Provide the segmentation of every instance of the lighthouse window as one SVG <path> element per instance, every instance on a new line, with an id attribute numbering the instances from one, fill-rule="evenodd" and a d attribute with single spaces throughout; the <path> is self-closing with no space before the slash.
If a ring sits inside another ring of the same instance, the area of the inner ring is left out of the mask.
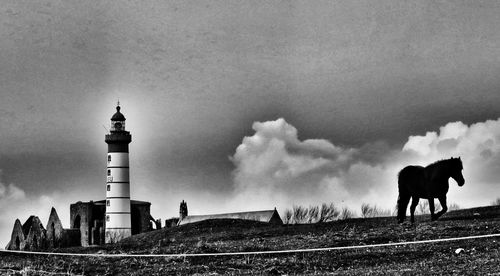
<path id="1" fill-rule="evenodd" d="M 108 199 L 106 202 L 107 207 L 108 206 L 110 206 L 110 201 Z"/>
<path id="2" fill-rule="evenodd" d="M 107 185 L 107 191 L 110 191 L 110 185 Z"/>
<path id="3" fill-rule="evenodd" d="M 108 221 L 110 221 L 110 216 L 108 214 L 106 217 L 106 221 L 110 222 Z"/>
<path id="4" fill-rule="evenodd" d="M 108 162 L 111 162 L 111 155 L 108 155 Z"/>
<path id="5" fill-rule="evenodd" d="M 109 168 L 107 171 L 107 175 L 110 176 L 111 176 L 111 171 Z"/>

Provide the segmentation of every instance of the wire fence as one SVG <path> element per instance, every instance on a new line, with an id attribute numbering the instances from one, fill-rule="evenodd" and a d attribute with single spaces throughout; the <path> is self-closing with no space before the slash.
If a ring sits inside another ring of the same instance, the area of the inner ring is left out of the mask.
<path id="1" fill-rule="evenodd" d="M 343 250 L 360 249 L 364 249 L 382 247 L 402 246 L 423 244 L 430 243 L 437 243 L 455 241 L 490 238 L 500 237 L 500 233 L 495 234 L 490 234 L 460 237 L 434 239 L 428 240 L 415 241 L 393 242 L 377 244 L 358 245 L 333 247 L 300 249 L 279 250 L 263 251 L 241 252 L 204 253 L 192 253 L 170 254 L 109 254 L 75 253 L 47 252 L 22 251 L 6 250 L 0 250 L 0 252 L 19 254 L 42 255 L 65 256 L 97 257 L 110 258 L 154 258 L 161 257 L 174 258 L 197 257 L 237 256 L 248 255 L 272 255 L 279 254 L 300 253 Z"/>

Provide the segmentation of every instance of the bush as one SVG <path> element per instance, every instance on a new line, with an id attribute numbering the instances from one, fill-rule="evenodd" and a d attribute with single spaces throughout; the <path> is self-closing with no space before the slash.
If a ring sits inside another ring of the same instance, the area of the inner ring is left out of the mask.
<path id="1" fill-rule="evenodd" d="M 332 221 L 336 219 L 337 219 L 340 214 L 340 212 L 333 203 L 331 203 L 328 205 L 325 203 L 323 203 L 320 211 L 319 218 L 318 222 L 325 222 Z"/>
<path id="2" fill-rule="evenodd" d="M 500 204 L 500 198 L 495 199 L 497 200 L 492 201 L 491 205 L 495 206 L 499 206 Z"/>
<path id="3" fill-rule="evenodd" d="M 355 213 L 346 207 L 342 208 L 342 210 L 340 214 L 340 218 L 338 219 L 343 220 L 349 219 L 355 216 Z"/>
<path id="4" fill-rule="evenodd" d="M 376 217 L 391 216 L 392 212 L 390 209 L 381 209 L 375 205 L 372 206 L 368 204 L 364 203 L 361 206 L 361 216 L 364 218 Z"/>
<path id="5" fill-rule="evenodd" d="M 420 215 L 426 214 L 430 214 L 430 211 L 428 201 L 427 199 L 420 199 L 419 203 L 417 207 L 416 214 L 422 214 Z M 447 204 L 448 210 L 449 211 L 455 210 L 459 210 L 460 208 L 461 207 L 457 204 L 452 202 Z M 434 206 L 435 204 L 435 212 L 441 211 L 442 207 L 439 201 L 435 201 Z"/>
<path id="6" fill-rule="evenodd" d="M 319 221 L 319 207 L 317 206 L 310 206 L 308 210 L 307 218 L 307 222 L 310 223 L 315 223 Z"/>
<path id="7" fill-rule="evenodd" d="M 418 214 L 426 214 L 430 213 L 429 208 L 428 200 L 423 200 L 421 199 L 417 207 Z"/>
<path id="8" fill-rule="evenodd" d="M 338 219 L 340 212 L 333 202 L 329 204 L 324 203 L 320 206 L 310 206 L 308 208 L 301 206 L 295 206 L 291 209 L 286 209 L 283 216 L 283 223 L 286 224 L 314 223 L 318 223 L 332 221 Z"/>
<path id="9" fill-rule="evenodd" d="M 374 205 L 373 207 L 368 204 L 364 203 L 361 206 L 361 216 L 364 218 L 373 217 L 373 216 L 376 211 L 376 207 Z"/>
<path id="10" fill-rule="evenodd" d="M 286 209 L 283 217 L 283 223 L 286 224 L 291 224 L 292 222 L 292 217 L 293 215 L 292 210 L 288 209 Z"/>
<path id="11" fill-rule="evenodd" d="M 448 203 L 448 209 L 449 211 L 458 210 L 460 209 L 460 206 L 458 204 L 454 203 L 450 203 L 449 205 Z"/>
<path id="12" fill-rule="evenodd" d="M 294 206 L 293 209 L 293 220 L 295 224 L 305 223 L 307 221 L 308 209 L 302 206 Z"/>

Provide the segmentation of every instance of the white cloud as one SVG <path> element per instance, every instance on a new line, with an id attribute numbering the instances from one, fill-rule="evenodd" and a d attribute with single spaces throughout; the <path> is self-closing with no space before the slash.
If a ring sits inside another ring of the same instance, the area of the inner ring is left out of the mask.
<path id="1" fill-rule="evenodd" d="M 463 203 L 470 206 L 477 205 L 486 205 L 500 195 L 498 191 L 500 180 L 500 119 L 483 122 L 479 122 L 468 126 L 460 122 L 449 123 L 439 129 L 439 132 L 429 132 L 424 136 L 410 136 L 403 148 L 403 152 L 410 152 L 423 164 L 439 159 L 460 156 L 463 161 L 464 169 L 463 173 L 466 180 L 465 186 L 459 189 L 452 187 L 449 195 L 451 199 L 459 204 Z M 425 143 L 421 142 L 425 139 Z"/>
<path id="2" fill-rule="evenodd" d="M 236 152 L 231 159 L 235 165 L 234 177 L 237 197 L 232 201 L 236 208 L 247 209 L 270 208 L 276 206 L 283 208 L 289 207 L 295 204 L 318 204 L 322 202 L 341 202 L 345 205 L 353 206 L 366 195 L 370 195 L 369 190 L 378 188 L 366 184 L 376 182 L 378 186 L 385 185 L 387 181 L 380 181 L 379 171 L 384 170 L 378 165 L 369 165 L 373 150 L 380 151 L 383 147 L 375 143 L 372 148 L 357 149 L 347 148 L 334 145 L 329 140 L 317 139 L 299 140 L 297 129 L 281 118 L 275 121 L 261 122 L 255 122 L 252 127 L 255 131 L 254 135 L 243 139 L 242 144 L 237 147 Z M 355 195 L 357 200 L 352 200 Z"/>
<path id="3" fill-rule="evenodd" d="M 244 210 L 271 208 L 275 206 L 282 209 L 297 204 L 318 204 L 324 202 L 332 202 L 358 210 L 361 203 L 366 202 L 388 209 L 394 207 L 397 199 L 397 173 L 407 165 L 426 165 L 440 159 L 461 156 L 464 164 L 465 187 L 459 188 L 450 181 L 449 202 L 454 202 L 464 207 L 486 205 L 500 195 L 497 188 L 500 177 L 500 120 L 477 123 L 468 126 L 460 122 L 446 124 L 437 131 L 430 131 L 422 136 L 410 136 L 402 149 L 392 149 L 383 143 L 371 143 L 358 148 L 348 148 L 335 145 L 328 140 L 320 139 L 298 140 L 298 130 L 283 119 L 264 122 L 255 122 L 252 127 L 255 131 L 254 135 L 244 138 L 231 159 L 235 165 L 234 176 L 236 195 L 229 205 L 233 208 Z"/>

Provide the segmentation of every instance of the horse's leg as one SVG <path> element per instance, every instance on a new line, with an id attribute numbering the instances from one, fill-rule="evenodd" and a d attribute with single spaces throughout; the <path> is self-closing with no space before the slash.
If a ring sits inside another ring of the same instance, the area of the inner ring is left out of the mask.
<path id="1" fill-rule="evenodd" d="M 398 203 L 398 222 L 401 223 L 405 220 L 407 206 L 411 197 L 406 195 L 400 195 L 400 197 Z"/>
<path id="2" fill-rule="evenodd" d="M 431 215 L 431 221 L 433 221 L 437 219 L 435 216 L 434 211 L 435 213 L 434 197 L 433 199 L 432 197 L 428 199 L 429 204 L 429 208 Z"/>
<path id="3" fill-rule="evenodd" d="M 411 219 L 411 223 L 414 223 L 414 216 L 415 210 L 419 202 L 419 198 L 415 196 L 412 197 L 412 202 L 410 208 Z"/>
<path id="4" fill-rule="evenodd" d="M 442 196 L 438 198 L 440 202 L 442 209 L 441 211 L 436 214 L 436 219 L 437 219 L 441 216 L 447 212 L 448 208 L 447 209 L 446 195 Z"/>

